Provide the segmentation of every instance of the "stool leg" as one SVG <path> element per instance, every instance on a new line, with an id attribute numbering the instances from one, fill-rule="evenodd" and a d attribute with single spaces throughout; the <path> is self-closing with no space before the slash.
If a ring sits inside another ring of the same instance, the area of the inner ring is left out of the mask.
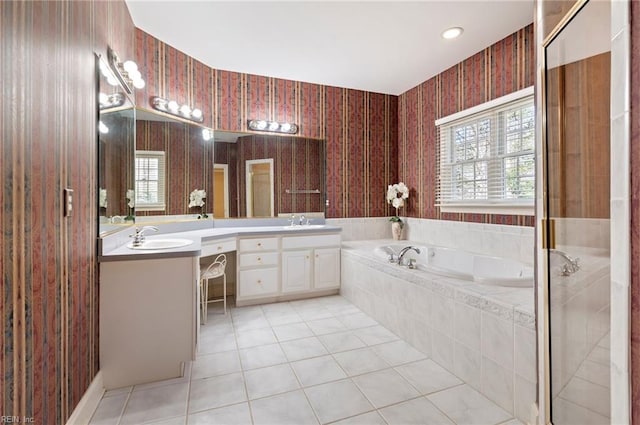
<path id="1" fill-rule="evenodd" d="M 227 306 L 226 307 L 227 301 L 227 297 L 226 293 L 227 285 L 226 278 L 226 274 L 227 273 L 223 274 L 223 307 L 224 305 L 223 311 L 224 309 L 224 313 L 226 316 L 226 312 Z"/>
<path id="2" fill-rule="evenodd" d="M 208 311 L 208 286 L 209 282 L 207 278 L 203 280 L 204 284 L 204 293 L 203 308 L 203 312 L 204 318 L 203 321 L 205 325 L 207 323 Z"/>

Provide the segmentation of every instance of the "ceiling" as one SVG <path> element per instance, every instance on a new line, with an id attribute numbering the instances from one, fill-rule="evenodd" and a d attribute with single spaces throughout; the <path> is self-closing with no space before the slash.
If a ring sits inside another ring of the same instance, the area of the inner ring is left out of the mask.
<path id="1" fill-rule="evenodd" d="M 489 1 L 323 1 L 188 1 L 126 0 L 135 26 L 213 68 L 388 94 L 399 95 L 532 22 L 534 13 L 533 0 Z M 457 40 L 443 40 L 440 35 L 442 31 L 453 26 L 464 27 L 464 33 Z"/>

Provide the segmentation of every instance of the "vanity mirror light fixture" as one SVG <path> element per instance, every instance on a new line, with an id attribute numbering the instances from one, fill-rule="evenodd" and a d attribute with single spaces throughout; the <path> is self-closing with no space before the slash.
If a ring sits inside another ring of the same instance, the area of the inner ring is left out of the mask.
<path id="1" fill-rule="evenodd" d="M 204 141 L 208 141 L 213 139 L 214 135 L 214 133 L 212 129 L 205 128 L 203 129 L 202 130 L 202 137 Z"/>
<path id="2" fill-rule="evenodd" d="M 248 126 L 249 130 L 281 133 L 290 134 L 294 134 L 298 132 L 298 126 L 295 124 L 284 122 L 282 123 L 274 121 L 258 120 L 248 120 Z"/>
<path id="3" fill-rule="evenodd" d="M 108 57 L 109 63 L 115 74 L 115 75 L 127 93 L 131 94 L 132 92 L 131 85 L 137 89 L 144 88 L 145 83 L 139 70 L 136 63 L 133 61 L 129 60 L 122 63 L 114 50 L 108 47 Z M 116 84 L 108 79 L 108 83 L 115 86 Z"/>
<path id="4" fill-rule="evenodd" d="M 200 123 L 204 121 L 203 113 L 199 108 L 192 108 L 186 104 L 181 105 L 177 102 L 173 100 L 169 100 L 155 96 L 157 97 L 152 97 L 151 102 L 153 108 L 159 111 Z"/>
<path id="5" fill-rule="evenodd" d="M 108 109 L 115 108 L 121 106 L 125 103 L 125 98 L 123 94 L 118 92 L 108 95 L 104 93 L 100 92 L 99 95 L 99 109 L 102 111 Z"/>

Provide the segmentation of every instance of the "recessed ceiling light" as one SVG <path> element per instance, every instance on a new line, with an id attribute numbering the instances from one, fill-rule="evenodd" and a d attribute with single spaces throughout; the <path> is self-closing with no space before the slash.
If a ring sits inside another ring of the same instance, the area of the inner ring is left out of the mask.
<path id="1" fill-rule="evenodd" d="M 463 32 L 463 28 L 459 27 L 453 27 L 446 30 L 441 34 L 442 38 L 447 39 L 454 39 L 460 36 Z"/>

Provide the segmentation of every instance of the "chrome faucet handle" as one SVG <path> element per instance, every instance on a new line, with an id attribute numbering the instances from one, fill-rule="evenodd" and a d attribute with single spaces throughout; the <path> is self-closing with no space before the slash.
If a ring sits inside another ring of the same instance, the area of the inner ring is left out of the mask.
<path id="1" fill-rule="evenodd" d="M 289 221 L 291 226 L 295 226 L 295 214 L 292 214 L 290 219 L 287 221 Z"/>
<path id="2" fill-rule="evenodd" d="M 305 216 L 303 215 L 301 215 L 299 219 L 299 224 L 302 225 L 304 224 Z"/>
<path id="3" fill-rule="evenodd" d="M 391 263 L 395 263 L 396 261 L 395 257 L 394 259 L 394 254 L 392 253 L 391 252 L 388 256 L 388 262 Z"/>

